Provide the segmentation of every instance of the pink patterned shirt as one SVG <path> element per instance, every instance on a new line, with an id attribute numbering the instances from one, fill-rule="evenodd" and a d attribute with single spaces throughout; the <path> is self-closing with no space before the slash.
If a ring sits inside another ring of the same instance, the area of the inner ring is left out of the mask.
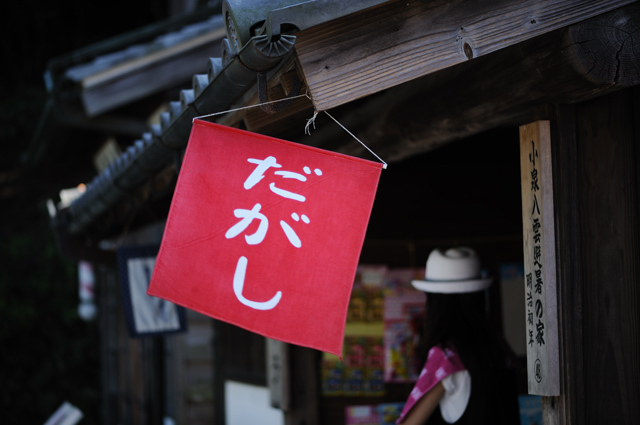
<path id="1" fill-rule="evenodd" d="M 448 348 L 442 349 L 439 345 L 431 348 L 428 354 L 426 363 L 420 374 L 416 383 L 408 398 L 401 415 L 395 423 L 400 424 L 407 414 L 419 399 L 437 384 L 446 377 L 460 371 L 466 370 L 459 357 L 455 351 Z"/>

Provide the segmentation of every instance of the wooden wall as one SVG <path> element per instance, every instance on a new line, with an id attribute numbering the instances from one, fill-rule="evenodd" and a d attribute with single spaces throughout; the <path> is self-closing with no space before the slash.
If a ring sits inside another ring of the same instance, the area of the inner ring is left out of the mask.
<path id="1" fill-rule="evenodd" d="M 552 123 L 553 134 L 557 240 L 562 396 L 544 399 L 545 424 L 640 424 L 640 262 L 638 199 L 638 151 L 640 147 L 640 91 L 637 87 L 608 95 L 580 104 L 556 107 Z"/>
<path id="2" fill-rule="evenodd" d="M 115 268 L 100 266 L 97 273 L 97 287 L 99 291 L 99 316 L 101 332 L 102 424 L 107 425 L 161 424 L 166 416 L 171 418 L 178 424 L 202 425 L 214 423 L 213 372 L 213 320 L 193 311 L 187 310 L 188 333 L 132 339 L 128 333 L 119 282 Z"/>

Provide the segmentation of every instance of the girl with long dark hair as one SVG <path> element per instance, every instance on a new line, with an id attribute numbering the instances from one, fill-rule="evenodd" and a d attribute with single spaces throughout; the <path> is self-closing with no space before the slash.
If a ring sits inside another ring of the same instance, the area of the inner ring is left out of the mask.
<path id="1" fill-rule="evenodd" d="M 493 279 L 481 276 L 480 262 L 475 252 L 471 248 L 462 247 L 445 251 L 433 250 L 427 262 L 426 277 L 425 281 L 413 281 L 413 286 L 427 293 L 424 334 L 421 343 L 425 365 L 398 421 L 401 425 L 426 424 L 488 424 L 495 425 L 519 423 L 517 395 L 513 378 L 506 367 L 506 346 L 487 322 L 486 291 Z"/>

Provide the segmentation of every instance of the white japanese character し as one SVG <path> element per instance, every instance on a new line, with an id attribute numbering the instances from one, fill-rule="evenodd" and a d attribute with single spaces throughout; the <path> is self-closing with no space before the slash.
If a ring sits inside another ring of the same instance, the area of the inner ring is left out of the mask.
<path id="1" fill-rule="evenodd" d="M 250 300 L 244 297 L 243 292 L 248 261 L 246 257 L 241 256 L 238 261 L 234 275 L 233 284 L 234 293 L 239 301 L 243 304 L 251 308 L 258 310 L 270 310 L 276 307 L 282 297 L 282 292 L 278 291 L 269 301 L 259 302 Z"/>

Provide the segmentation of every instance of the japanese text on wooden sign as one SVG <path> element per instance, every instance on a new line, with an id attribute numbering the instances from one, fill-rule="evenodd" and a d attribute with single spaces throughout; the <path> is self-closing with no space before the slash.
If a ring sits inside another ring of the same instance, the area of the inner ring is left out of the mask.
<path id="1" fill-rule="evenodd" d="M 525 290 L 528 390 L 530 394 L 549 396 L 559 395 L 559 372 L 555 248 L 553 197 L 550 142 L 550 130 L 548 121 L 539 121 L 520 127 L 521 184 L 522 198 L 524 263 L 525 267 Z"/>

